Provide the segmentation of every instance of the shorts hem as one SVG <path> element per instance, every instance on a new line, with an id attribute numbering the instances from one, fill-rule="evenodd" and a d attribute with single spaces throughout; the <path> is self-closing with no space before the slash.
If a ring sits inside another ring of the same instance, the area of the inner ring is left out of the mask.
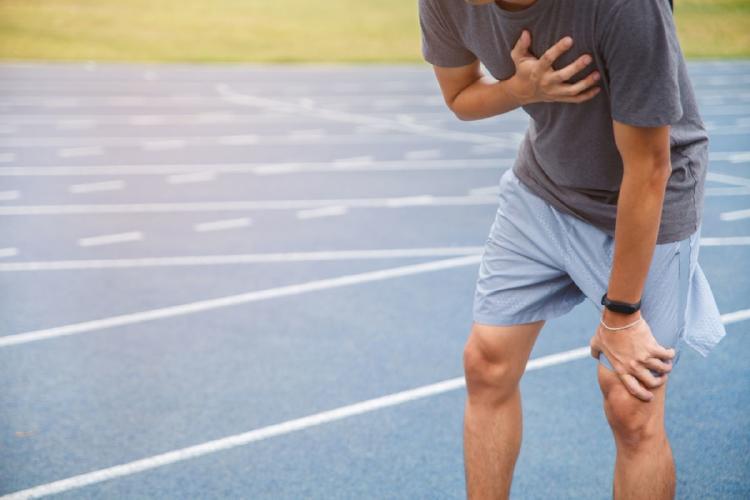
<path id="1" fill-rule="evenodd" d="M 475 323 L 493 326 L 509 326 L 534 322 L 541 320 L 550 320 L 564 315 L 571 311 L 578 304 L 583 301 L 583 298 L 579 299 L 554 309 L 543 310 L 530 313 L 510 315 L 475 313 L 473 315 L 473 320 Z"/>

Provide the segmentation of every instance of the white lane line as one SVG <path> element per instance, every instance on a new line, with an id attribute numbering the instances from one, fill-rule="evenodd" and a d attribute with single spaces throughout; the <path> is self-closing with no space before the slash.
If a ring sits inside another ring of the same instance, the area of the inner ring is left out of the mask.
<path id="1" fill-rule="evenodd" d="M 417 160 L 434 159 L 441 158 L 442 154 L 441 150 L 437 149 L 431 149 L 427 150 L 419 150 L 409 151 L 404 155 L 404 159 L 409 160 Z"/>
<path id="2" fill-rule="evenodd" d="M 177 184 L 196 183 L 212 181 L 216 179 L 216 171 L 203 171 L 201 172 L 196 172 L 192 173 L 171 175 L 166 178 L 166 181 L 171 184 Z"/>
<path id="3" fill-rule="evenodd" d="M 731 163 L 741 163 L 745 162 L 750 161 L 750 151 L 737 151 L 733 152 L 710 152 L 709 157 L 710 161 L 727 161 Z"/>
<path id="4" fill-rule="evenodd" d="M 712 181 L 733 185 L 746 187 L 750 186 L 750 178 L 739 176 L 724 174 L 713 172 L 707 172 L 707 180 Z"/>
<path id="5" fill-rule="evenodd" d="M 114 180 L 112 181 L 90 183 L 74 184 L 68 187 L 68 192 L 76 194 L 95 192 L 120 190 L 125 187 L 125 182 L 121 180 Z"/>
<path id="6" fill-rule="evenodd" d="M 750 195 L 750 186 L 745 187 L 743 186 L 739 186 L 737 187 L 715 188 L 709 187 L 705 189 L 705 196 L 739 196 Z"/>
<path id="7" fill-rule="evenodd" d="M 358 165 L 370 165 L 375 161 L 373 156 L 369 155 L 365 155 L 361 156 L 351 157 L 337 159 L 333 161 L 333 166 Z"/>
<path id="8" fill-rule="evenodd" d="M 78 157 L 97 156 L 103 154 L 103 148 L 99 146 L 95 146 L 91 147 L 81 147 L 63 148 L 59 149 L 57 153 L 59 157 L 63 158 Z"/>
<path id="9" fill-rule="evenodd" d="M 82 130 L 94 127 L 97 124 L 95 120 L 89 119 L 65 119 L 59 120 L 56 124 L 56 128 L 62 130 Z"/>
<path id="10" fill-rule="evenodd" d="M 175 266 L 193 266 L 264 263 L 326 261 L 428 257 L 443 257 L 481 253 L 484 247 L 475 246 L 471 247 L 445 247 L 398 249 L 355 250 L 245 254 L 158 257 L 114 259 L 79 259 L 73 260 L 17 262 L 0 264 L 0 272 L 59 270 L 152 267 Z"/>
<path id="11" fill-rule="evenodd" d="M 301 210 L 296 213 L 297 219 L 307 219 L 325 217 L 344 215 L 348 212 L 348 206 L 339 205 L 337 206 L 323 207 L 315 209 Z"/>
<path id="12" fill-rule="evenodd" d="M 145 141 L 141 143 L 141 149 L 148 151 L 155 151 L 172 150 L 184 148 L 188 142 L 186 140 L 178 139 L 165 139 L 161 140 Z"/>
<path id="13" fill-rule="evenodd" d="M 210 170 L 222 173 L 239 174 L 247 173 L 261 175 L 286 174 L 304 172 L 378 171 L 458 170 L 497 169 L 499 174 L 512 165 L 514 160 L 509 158 L 474 159 L 418 160 L 405 160 L 367 161 L 362 156 L 355 159 L 339 159 L 332 162 L 299 162 L 253 163 L 195 164 L 149 164 L 127 165 L 75 166 L 45 167 L 41 166 L 7 167 L 0 168 L 0 176 L 71 176 L 84 175 L 88 176 L 105 175 L 160 175 Z"/>
<path id="14" fill-rule="evenodd" d="M 724 212 L 720 214 L 720 219 L 723 221 L 732 221 L 750 218 L 750 209 L 744 209 L 740 210 Z"/>
<path id="15" fill-rule="evenodd" d="M 750 236 L 740 236 L 738 237 L 702 237 L 700 240 L 700 246 L 725 246 L 746 245 L 750 245 Z"/>
<path id="16" fill-rule="evenodd" d="M 722 314 L 721 319 L 724 324 L 729 324 L 738 322 L 750 319 L 750 309 L 743 309 L 745 310 L 740 310 L 729 313 Z"/>
<path id="17" fill-rule="evenodd" d="M 82 214 L 144 213 L 210 212 L 249 210 L 299 210 L 334 205 L 344 205 L 348 207 L 371 208 L 393 208 L 417 206 L 462 206 L 496 204 L 496 197 L 464 196 L 441 196 L 421 195 L 415 196 L 392 198 L 288 200 L 237 201 L 217 202 L 151 203 L 117 204 L 102 204 L 32 205 L 16 205 L 0 206 L 0 215 L 59 215 Z"/>
<path id="18" fill-rule="evenodd" d="M 7 201 L 12 200 L 19 199 L 21 195 L 19 190 L 8 190 L 6 191 L 0 191 L 0 201 Z"/>
<path id="19" fill-rule="evenodd" d="M 17 156 L 13 153 L 0 153 L 0 163 L 6 163 L 10 162 L 15 161 L 16 157 Z"/>
<path id="20" fill-rule="evenodd" d="M 130 232 L 113 234 L 88 237 L 78 239 L 78 244 L 83 247 L 104 245 L 125 242 L 138 241 L 143 239 L 143 234 L 140 232 L 134 231 L 136 232 Z"/>
<path id="21" fill-rule="evenodd" d="M 242 304 L 275 298 L 301 294 L 309 292 L 383 280 L 452 268 L 478 264 L 482 256 L 478 255 L 465 256 L 367 272 L 255 291 L 187 303 L 144 311 L 77 323 L 46 329 L 8 335 L 0 337 L 0 348 L 88 332 L 103 329 L 189 314 Z"/>
<path id="22" fill-rule="evenodd" d="M 84 259 L 49 261 L 35 261 L 4 263 L 0 264 L 0 272 L 50 271 L 61 270 L 156 267 L 224 265 L 239 264 L 291 262 L 328 261 L 430 257 L 442 257 L 473 254 L 481 254 L 483 247 L 479 246 L 467 247 L 435 247 L 403 249 L 343 250 L 304 252 L 210 255 L 107 259 Z M 742 245 L 750 245 L 750 235 L 739 237 L 703 237 L 700 241 L 701 247 L 712 247 Z"/>
<path id="23" fill-rule="evenodd" d="M 0 248 L 0 257 L 10 257 L 18 255 L 19 252 L 17 248 L 11 247 L 8 247 L 4 248 Z"/>
<path id="24" fill-rule="evenodd" d="M 118 478 L 133 475 L 141 472 L 234 448 L 267 439 L 295 432 L 382 409 L 395 406 L 460 389 L 465 386 L 464 376 L 451 379 L 367 400 L 268 426 L 156 455 L 146 458 L 48 483 L 0 497 L 0 500 L 13 500 L 51 495 Z M 589 346 L 575 349 L 533 359 L 527 361 L 526 372 L 585 358 L 590 355 Z"/>
<path id="25" fill-rule="evenodd" d="M 223 136 L 218 138 L 218 143 L 224 145 L 252 145 L 257 144 L 260 140 L 259 136 L 255 135 L 236 135 L 232 136 Z"/>
<path id="26" fill-rule="evenodd" d="M 252 222 L 249 218 L 237 218 L 233 219 L 228 219 L 194 224 L 193 229 L 197 232 L 202 232 L 217 231 L 250 226 Z"/>
<path id="27" fill-rule="evenodd" d="M 503 146 L 507 149 L 515 151 L 520 143 L 514 136 L 510 137 L 463 132 L 450 131 L 418 123 L 413 123 L 361 114 L 316 107 L 314 103 L 303 105 L 236 92 L 229 85 L 222 83 L 215 86 L 220 97 L 226 101 L 234 104 L 265 109 L 284 114 L 313 116 L 322 119 L 358 125 L 378 125 L 393 131 L 412 133 L 419 136 L 479 144 L 493 143 Z"/>
<path id="28" fill-rule="evenodd" d="M 493 195 L 499 192 L 499 184 L 490 186 L 475 188 L 469 190 L 469 195 L 475 196 L 480 195 Z"/>
<path id="29" fill-rule="evenodd" d="M 135 126 L 147 126 L 162 125 L 167 124 L 168 117 L 165 115 L 135 115 L 127 118 L 127 124 Z"/>
<path id="30" fill-rule="evenodd" d="M 318 128 L 316 129 L 308 129 L 292 130 L 289 134 L 293 136 L 316 137 L 320 137 L 326 134 L 326 130 Z"/>
<path id="31" fill-rule="evenodd" d="M 263 440 L 386 408 L 464 388 L 466 383 L 464 377 L 457 377 L 439 382 L 371 399 L 237 434 L 95 471 L 44 484 L 2 496 L 0 500 L 16 500 L 51 495 L 118 478 L 133 475 L 141 472 L 234 448 Z M 590 346 L 583 346 L 578 348 L 528 360 L 525 370 L 527 372 L 590 357 Z M 750 309 L 722 315 L 722 321 L 726 324 L 750 319 Z"/>

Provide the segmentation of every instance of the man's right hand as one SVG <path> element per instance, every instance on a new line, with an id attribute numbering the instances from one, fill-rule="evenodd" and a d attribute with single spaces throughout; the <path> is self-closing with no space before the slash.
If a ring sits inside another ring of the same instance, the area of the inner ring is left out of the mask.
<path id="1" fill-rule="evenodd" d="M 592 57 L 587 54 L 582 55 L 575 61 L 560 70 L 556 70 L 551 66 L 561 55 L 572 47 L 573 41 L 571 37 L 564 37 L 549 49 L 538 59 L 529 52 L 531 41 L 531 34 L 524 29 L 511 53 L 516 68 L 516 72 L 509 82 L 508 91 L 523 105 L 539 102 L 559 102 L 578 103 L 586 101 L 594 97 L 601 89 L 596 85 L 600 78 L 599 71 L 594 71 L 576 83 L 566 83 L 569 79 L 587 67 L 592 62 Z"/>

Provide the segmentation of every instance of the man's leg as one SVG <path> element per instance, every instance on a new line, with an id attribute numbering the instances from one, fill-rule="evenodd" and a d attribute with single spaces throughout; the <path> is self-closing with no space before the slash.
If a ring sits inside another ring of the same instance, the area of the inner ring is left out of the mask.
<path id="1" fill-rule="evenodd" d="M 534 343 L 545 322 L 541 320 L 536 322 L 509 326 L 491 326 L 474 323 L 464 351 L 464 365 L 468 396 L 465 409 L 464 430 L 464 455 L 468 498 L 472 500 L 508 498 L 515 463 L 520 450 L 522 430 L 521 396 L 518 385 Z"/>
<path id="2" fill-rule="evenodd" d="M 598 368 L 598 381 L 604 397 L 604 409 L 615 439 L 617 451 L 614 477 L 613 496 L 615 500 L 647 499 L 660 500 L 673 499 L 675 492 L 675 467 L 672 453 L 664 427 L 664 408 L 667 383 L 656 389 L 650 389 L 655 398 L 648 402 L 644 402 L 631 395 L 620 381 L 616 374 L 599 363 Z"/>

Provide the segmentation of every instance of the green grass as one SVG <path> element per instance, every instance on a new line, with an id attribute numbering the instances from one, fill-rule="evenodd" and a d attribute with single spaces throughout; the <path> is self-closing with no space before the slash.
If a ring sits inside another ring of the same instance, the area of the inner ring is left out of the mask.
<path id="1" fill-rule="evenodd" d="M 49 0 L 0 0 L 0 60 L 77 60 L 179 62 L 421 62 L 419 33 L 415 0 Z M 750 0 L 676 0 L 677 23 L 684 52 L 691 57 L 750 57 Z"/>

